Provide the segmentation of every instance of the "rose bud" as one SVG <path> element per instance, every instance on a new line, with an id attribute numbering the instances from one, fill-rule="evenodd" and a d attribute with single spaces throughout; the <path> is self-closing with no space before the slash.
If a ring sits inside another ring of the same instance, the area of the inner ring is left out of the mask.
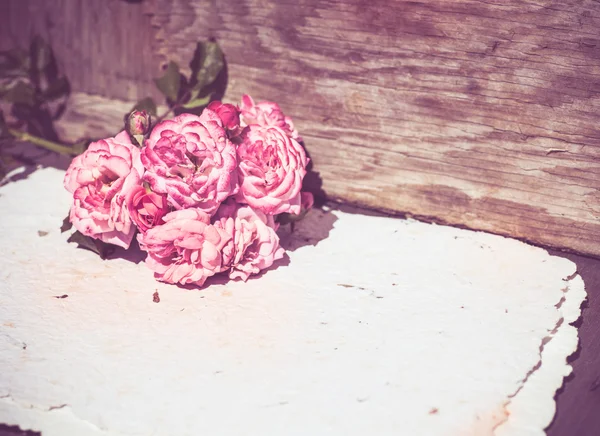
<path id="1" fill-rule="evenodd" d="M 131 112 L 128 116 L 125 124 L 127 133 L 137 141 L 140 146 L 143 145 L 143 140 L 144 136 L 148 133 L 150 127 L 151 121 L 151 116 L 145 111 L 136 110 Z"/>
<path id="2" fill-rule="evenodd" d="M 307 191 L 301 191 L 301 213 L 304 212 L 308 212 L 314 205 L 314 197 L 312 193 Z"/>
<path id="3" fill-rule="evenodd" d="M 221 120 L 225 128 L 231 131 L 237 130 L 240 124 L 240 113 L 236 106 L 229 104 L 225 104 L 219 101 L 212 101 L 206 108 L 216 113 Z"/>

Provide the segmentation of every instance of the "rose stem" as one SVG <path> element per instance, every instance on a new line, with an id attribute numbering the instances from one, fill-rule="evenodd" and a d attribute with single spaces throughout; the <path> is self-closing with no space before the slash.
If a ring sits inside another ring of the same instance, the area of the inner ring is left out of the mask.
<path id="1" fill-rule="evenodd" d="M 176 108 L 176 106 L 172 106 L 174 107 L 171 107 L 164 113 L 160 116 L 155 119 L 154 124 L 156 124 L 163 120 L 166 116 L 173 112 Z"/>
<path id="2" fill-rule="evenodd" d="M 154 124 L 156 124 L 160 122 L 168 115 L 173 112 L 177 109 L 181 107 L 183 101 L 185 101 L 190 96 L 190 92 L 186 91 L 181 98 L 172 105 L 167 111 L 157 118 L 154 122 Z"/>
<path id="3" fill-rule="evenodd" d="M 78 155 L 72 148 L 32 135 L 26 132 L 24 132 L 14 129 L 8 129 L 9 133 L 17 139 L 23 141 L 32 143 L 36 145 L 61 154 L 70 155 Z"/>

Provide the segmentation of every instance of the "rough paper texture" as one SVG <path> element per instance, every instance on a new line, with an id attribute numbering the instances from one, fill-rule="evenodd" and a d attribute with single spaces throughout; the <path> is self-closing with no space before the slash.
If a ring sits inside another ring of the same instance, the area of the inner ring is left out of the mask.
<path id="1" fill-rule="evenodd" d="M 155 282 L 149 269 L 122 258 L 103 261 L 92 253 L 77 249 L 58 229 L 69 205 L 69 196 L 62 188 L 63 171 L 47 168 L 0 188 L 0 243 L 3 249 L 0 264 L 0 421 L 43 432 L 44 436 L 87 435 L 368 435 L 541 435 L 554 414 L 554 393 L 570 370 L 565 360 L 577 347 L 577 332 L 572 323 L 586 294 L 572 262 L 514 240 L 453 228 L 339 211 L 313 211 L 292 235 L 282 230 L 290 261 L 247 283 L 214 280 L 204 290 L 188 290 Z M 157 290 L 161 302 L 152 302 Z"/>

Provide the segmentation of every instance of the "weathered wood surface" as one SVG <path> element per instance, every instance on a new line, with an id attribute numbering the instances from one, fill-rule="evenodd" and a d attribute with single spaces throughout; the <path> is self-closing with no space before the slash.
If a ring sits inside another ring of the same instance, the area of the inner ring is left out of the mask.
<path id="1" fill-rule="evenodd" d="M 149 92 L 158 97 L 159 93 L 155 91 L 152 79 L 157 73 L 159 58 L 152 55 L 153 34 L 150 30 L 150 17 L 142 12 L 142 4 L 116 0 L 0 0 L 0 51 L 17 46 L 26 46 L 34 35 L 39 34 L 51 43 L 63 70 L 67 72 L 70 81 L 75 90 L 127 100 L 135 100 Z"/>
<path id="2" fill-rule="evenodd" d="M 439 221 L 521 238 L 533 242 L 600 256 L 600 202 L 598 197 L 600 162 L 600 134 L 598 130 L 600 99 L 600 4 L 591 0 L 552 1 L 548 0 L 447 1 L 263 1 L 259 0 L 204 2 L 193 0 L 149 0 L 134 4 L 118 1 L 63 0 L 42 7 L 43 2 L 7 0 L 9 12 L 0 21 L 14 20 L 0 32 L 23 36 L 45 26 L 41 10 L 56 18 L 47 33 L 53 36 L 59 52 L 70 58 L 64 61 L 78 91 L 101 94 L 110 98 L 133 99 L 155 92 L 150 81 L 158 65 L 170 58 L 186 65 L 197 39 L 217 37 L 227 55 L 230 81 L 227 98 L 236 101 L 244 91 L 258 98 L 276 100 L 296 121 L 329 197 L 375 208 L 402 212 Z M 20 25 L 13 19 L 35 3 L 36 8 L 28 25 Z"/>

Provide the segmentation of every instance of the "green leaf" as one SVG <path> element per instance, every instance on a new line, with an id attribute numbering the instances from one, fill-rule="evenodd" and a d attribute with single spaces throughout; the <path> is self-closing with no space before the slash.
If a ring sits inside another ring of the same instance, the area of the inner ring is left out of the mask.
<path id="1" fill-rule="evenodd" d="M 63 220 L 63 222 L 60 228 L 61 232 L 62 233 L 63 233 L 71 229 L 72 228 L 72 224 L 70 220 L 69 215 L 67 215 Z"/>
<path id="2" fill-rule="evenodd" d="M 190 109 L 204 106 L 208 104 L 210 102 L 212 95 L 208 95 L 208 96 L 193 99 L 187 103 L 183 104 L 182 107 L 188 109 Z"/>
<path id="3" fill-rule="evenodd" d="M 70 91 L 70 86 L 69 82 L 66 77 L 59 77 L 54 82 L 50 83 L 48 87 L 43 91 L 42 96 L 45 101 L 50 101 L 58 99 L 69 95 Z"/>
<path id="4" fill-rule="evenodd" d="M 86 249 L 94 252 L 98 254 L 102 259 L 106 259 L 108 256 L 114 252 L 116 247 L 105 243 L 101 241 L 84 235 L 78 231 L 76 231 L 68 238 L 67 242 L 77 243 L 80 248 Z"/>
<path id="5" fill-rule="evenodd" d="M 137 102 L 135 106 L 132 108 L 130 112 L 136 110 L 145 111 L 149 114 L 153 116 L 157 116 L 157 106 L 153 99 L 151 97 L 147 97 Z"/>
<path id="6" fill-rule="evenodd" d="M 212 41 L 207 41 L 203 42 L 198 42 L 194 55 L 190 63 L 190 67 L 192 71 L 192 80 L 195 82 L 193 88 L 196 91 L 200 91 L 206 86 L 214 82 L 224 66 L 224 56 L 222 50 L 216 42 Z"/>
<path id="7" fill-rule="evenodd" d="M 132 135 L 135 140 L 140 147 L 144 146 L 143 145 L 144 140 L 145 136 L 140 134 L 138 135 Z"/>
<path id="8" fill-rule="evenodd" d="M 310 209 L 306 209 L 301 212 L 301 213 L 297 215 L 288 213 L 282 213 L 276 216 L 276 222 L 282 225 L 291 224 L 293 224 L 305 218 Z"/>
<path id="9" fill-rule="evenodd" d="M 154 80 L 157 87 L 164 95 L 172 101 L 176 101 L 179 93 L 180 85 L 180 79 L 179 68 L 176 63 L 171 61 L 168 65 L 163 76 Z"/>
<path id="10" fill-rule="evenodd" d="M 30 84 L 20 80 L 13 84 L 10 88 L 3 92 L 3 93 L 0 97 L 4 100 L 11 103 L 18 103 L 33 106 L 35 103 L 35 90 Z"/>
<path id="11" fill-rule="evenodd" d="M 35 36 L 32 41 L 30 47 L 30 51 L 31 63 L 33 68 L 40 73 L 45 71 L 45 70 L 53 61 L 54 56 L 52 50 L 50 46 L 44 39 L 39 36 Z"/>
<path id="12" fill-rule="evenodd" d="M 293 218 L 291 218 L 295 216 L 289 213 L 281 213 L 276 216 L 276 222 L 282 225 L 285 225 L 290 223 L 293 222 Z"/>

